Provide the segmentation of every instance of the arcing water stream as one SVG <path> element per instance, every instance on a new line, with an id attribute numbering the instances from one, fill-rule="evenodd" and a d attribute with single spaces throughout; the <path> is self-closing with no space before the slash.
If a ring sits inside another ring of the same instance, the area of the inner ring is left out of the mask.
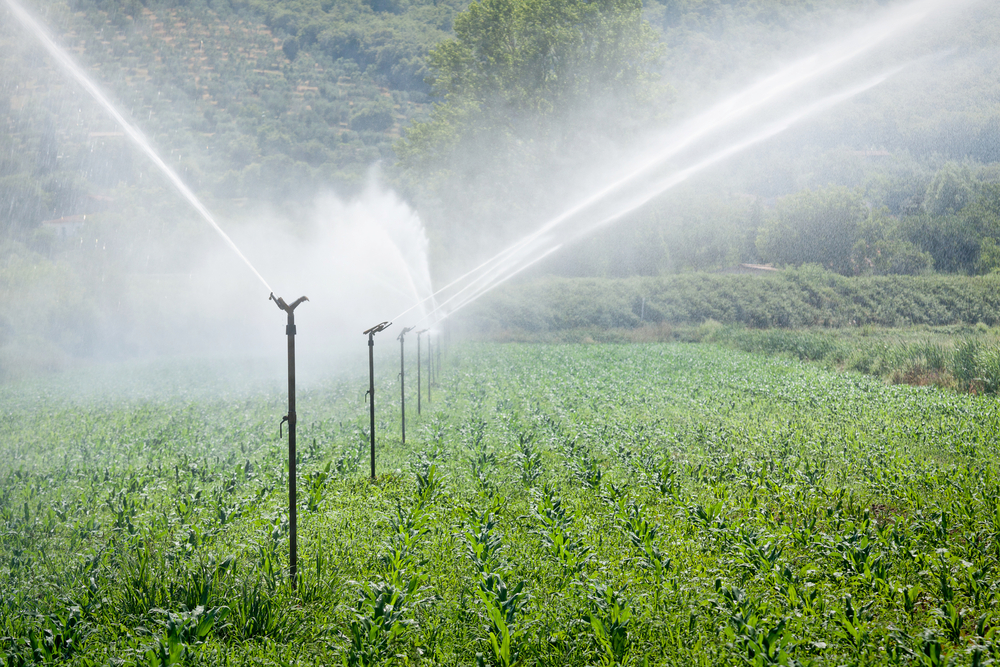
<path id="1" fill-rule="evenodd" d="M 773 137 L 800 121 L 826 110 L 883 82 L 903 68 L 896 68 L 888 72 L 804 106 L 767 125 L 754 134 L 737 141 L 690 166 L 641 187 L 630 198 L 621 200 L 612 212 L 603 217 L 591 217 L 572 230 L 570 241 L 579 239 L 600 228 L 616 221 L 672 188 L 700 172 L 755 145 Z M 522 271 L 542 260 L 564 244 L 546 235 L 533 237 L 530 244 L 521 245 L 516 254 L 510 255 L 488 272 L 482 273 L 435 308 L 432 313 L 452 304 L 445 315 L 438 314 L 438 321 L 455 312 Z"/>
<path id="2" fill-rule="evenodd" d="M 891 39 L 898 37 L 926 20 L 932 11 L 943 7 L 954 8 L 957 3 L 941 0 L 917 0 L 888 11 L 878 20 L 865 26 L 776 72 L 696 116 L 653 144 L 655 148 L 630 162 L 639 165 L 621 176 L 604 179 L 610 184 L 542 225 L 538 229 L 451 282 L 437 291 L 438 305 L 428 313 L 426 321 L 437 323 L 560 247 L 618 219 L 695 174 L 783 131 L 789 126 L 878 85 L 903 67 L 897 67 L 856 85 L 844 88 L 817 101 L 800 107 L 781 118 L 676 172 L 665 176 L 658 175 L 664 164 L 709 137 L 782 100 L 782 96 L 802 89 Z M 555 236 L 556 230 L 571 226 L 570 230 L 560 230 L 564 237 Z"/>
<path id="3" fill-rule="evenodd" d="M 140 130 L 127 121 L 96 84 L 72 58 L 50 38 L 42 26 L 20 5 L 14 0 L 5 0 L 12 13 L 39 41 L 50 54 L 120 125 L 137 147 L 141 149 L 169 180 L 181 194 L 255 275 L 270 293 L 272 289 L 267 282 L 219 225 L 204 205 L 184 183 L 172 168 L 163 161 Z"/>

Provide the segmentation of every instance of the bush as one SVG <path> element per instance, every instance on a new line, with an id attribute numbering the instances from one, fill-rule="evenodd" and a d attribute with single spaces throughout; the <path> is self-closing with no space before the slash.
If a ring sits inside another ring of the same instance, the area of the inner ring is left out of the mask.
<path id="1" fill-rule="evenodd" d="M 812 265 L 774 275 L 755 276 L 697 273 L 648 278 L 603 279 L 585 278 L 576 279 L 552 277 L 500 287 L 469 308 L 463 320 L 473 331 L 488 332 L 512 328 L 532 332 L 556 331 L 585 327 L 610 328 L 635 328 L 646 324 L 697 325 L 708 320 L 758 329 L 773 328 L 888 326 L 973 324 L 1000 324 L 1000 276 L 947 276 L 939 275 L 842 277 Z"/>

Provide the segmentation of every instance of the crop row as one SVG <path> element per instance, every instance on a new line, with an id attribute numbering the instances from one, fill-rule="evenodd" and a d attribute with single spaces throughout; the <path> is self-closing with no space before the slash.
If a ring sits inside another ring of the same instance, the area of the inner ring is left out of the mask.
<path id="1" fill-rule="evenodd" d="M 408 425 L 406 446 L 399 444 L 393 406 L 379 406 L 379 479 L 367 481 L 364 405 L 350 399 L 358 378 L 340 378 L 306 391 L 300 405 L 300 579 L 297 591 L 287 584 L 286 476 L 277 429 L 281 390 L 256 389 L 245 396 L 87 400 L 60 400 L 58 387 L 39 404 L 8 397 L 0 421 L 0 650 L 10 665 L 55 659 L 75 664 L 299 664 L 702 664 L 984 664 L 1000 655 L 993 629 L 997 619 L 996 563 L 1000 553 L 1000 478 L 995 461 L 1000 421 L 994 403 L 979 397 L 883 384 L 875 380 L 703 345 L 575 346 L 465 345 L 451 350 L 430 408 Z"/>

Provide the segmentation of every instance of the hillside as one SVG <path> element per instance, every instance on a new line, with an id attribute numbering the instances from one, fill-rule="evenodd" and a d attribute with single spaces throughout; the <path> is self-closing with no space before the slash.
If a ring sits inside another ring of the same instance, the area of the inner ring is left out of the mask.
<path id="1" fill-rule="evenodd" d="M 366 49 L 296 50 L 295 41 L 267 26 L 264 21 L 282 22 L 250 5 L 237 3 L 82 2 L 50 4 L 42 17 L 58 39 L 89 70 L 194 189 L 221 198 L 287 200 L 309 195 L 318 188 L 356 183 L 375 161 L 392 158 L 391 145 L 404 125 L 427 104 L 419 55 L 445 35 L 452 8 L 435 5 L 433 24 L 403 15 L 388 17 L 373 11 L 339 14 L 335 24 L 364 42 L 369 32 L 395 47 L 391 56 L 383 52 L 387 44 L 366 43 Z M 0 31 L 4 55 L 0 70 L 0 113 L 7 127 L 1 172 L 3 200 L 20 203 L 5 225 L 31 229 L 44 218 L 92 212 L 86 196 L 108 195 L 119 185 L 136 186 L 148 169 L 114 133 L 117 129 L 56 70 L 18 24 L 6 19 Z"/>
<path id="2" fill-rule="evenodd" d="M 90 71 L 198 193 L 236 207 L 252 202 L 295 203 L 324 188 L 352 192 L 375 162 L 391 169 L 396 160 L 393 143 L 430 109 L 428 52 L 451 34 L 452 22 L 466 1 L 382 0 L 316 0 L 177 2 L 165 0 L 71 0 L 33 8 L 54 35 Z M 935 171 L 949 160 L 985 166 L 1000 158 L 1000 123 L 994 102 L 998 93 L 997 56 L 986 47 L 999 19 L 986 3 L 972 3 L 974 8 L 928 40 L 923 50 L 949 46 L 954 54 L 943 64 L 922 65 L 882 88 L 736 162 L 722 175 L 728 191 L 769 200 L 803 188 L 835 184 L 864 188 L 871 204 L 899 211 L 901 203 L 923 195 Z M 93 197 L 116 197 L 115 188 L 150 188 L 149 169 L 115 133 L 118 129 L 55 68 L 20 26 L 7 17 L 0 25 L 0 121 L 8 128 L 0 142 L 0 199 L 8 203 L 4 216 L 5 235 L 25 241 L 43 219 L 101 211 Z M 648 0 L 643 12 L 664 47 L 655 73 L 667 94 L 644 122 L 661 124 L 685 117 L 789 57 L 806 51 L 817 35 L 836 35 L 839 24 L 846 30 L 882 5 L 867 1 L 807 3 L 767 0 L 663 2 Z M 440 227 L 448 216 L 414 197 L 430 227 Z M 888 161 L 858 160 L 856 154 L 891 154 Z M 464 230 L 474 234 L 493 221 L 468 222 Z M 485 200 L 496 195 L 484 189 L 467 195 Z M 400 184 L 413 196 L 424 184 Z M 542 205 L 558 201 L 558 187 Z"/>

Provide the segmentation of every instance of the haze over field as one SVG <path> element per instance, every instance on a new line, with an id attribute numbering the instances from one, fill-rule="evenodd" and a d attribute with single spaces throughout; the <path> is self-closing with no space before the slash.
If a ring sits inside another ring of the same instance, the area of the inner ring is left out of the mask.
<path id="1" fill-rule="evenodd" d="M 337 348 L 340 335 L 398 314 L 478 266 L 465 280 L 422 304 L 428 325 L 512 276 L 616 277 L 727 269 L 742 263 L 819 264 L 839 274 L 990 273 L 1000 265 L 1000 127 L 996 6 L 990 2 L 668 3 L 556 3 L 546 15 L 543 2 L 473 4 L 257 2 L 107 2 L 27 6 L 221 224 L 267 283 L 288 299 L 309 295 L 317 348 Z M 73 358 L 275 347 L 267 332 L 281 325 L 254 278 L 99 105 L 65 73 L 4 5 L 0 105 L 7 127 L 0 165 L 4 252 L 0 338 L 4 368 L 60 365 Z M 491 27 L 517 38 L 518 49 L 498 57 Z"/>

